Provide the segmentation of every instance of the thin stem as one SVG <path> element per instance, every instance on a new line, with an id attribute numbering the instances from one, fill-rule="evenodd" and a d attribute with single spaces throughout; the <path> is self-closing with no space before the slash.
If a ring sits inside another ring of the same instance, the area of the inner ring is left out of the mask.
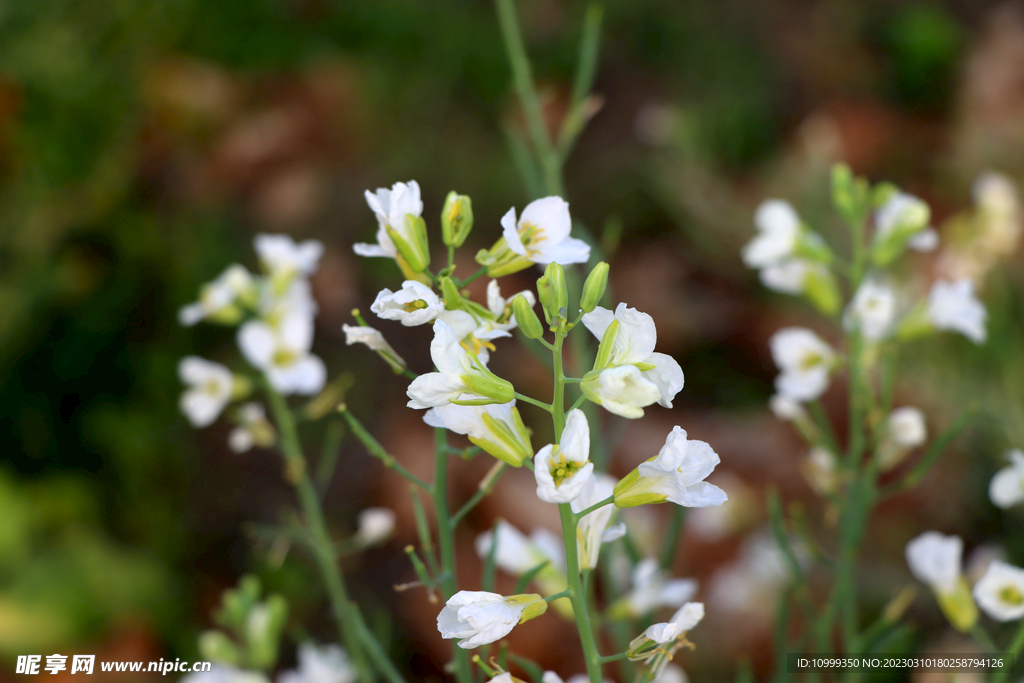
<path id="1" fill-rule="evenodd" d="M 395 471 L 412 483 L 430 493 L 432 486 L 408 470 L 383 448 L 381 444 L 369 433 L 352 413 L 343 404 L 339 409 L 349 425 L 353 433 L 363 444 L 371 455 L 381 460 L 384 466 Z"/>
<path id="2" fill-rule="evenodd" d="M 544 599 L 545 602 L 550 603 L 558 599 L 566 597 L 571 597 L 571 591 L 567 589 L 562 591 L 546 597 Z"/>
<path id="3" fill-rule="evenodd" d="M 970 630 L 971 634 L 987 653 L 997 653 L 998 649 L 987 632 L 976 619 Z"/>
<path id="4" fill-rule="evenodd" d="M 558 505 L 561 520 L 566 560 L 567 579 L 574 615 L 577 625 L 590 683 L 602 683 L 602 675 L 600 657 L 591 624 L 586 595 L 582 586 L 578 559 L 576 519 L 569 503 L 563 503 Z"/>
<path id="5" fill-rule="evenodd" d="M 379 672 L 392 683 L 406 683 L 366 625 L 356 604 L 350 601 L 343 576 L 336 562 L 335 548 L 329 537 L 317 494 L 309 475 L 292 414 L 283 396 L 267 383 L 266 394 L 281 436 L 281 451 L 287 466 L 289 478 L 295 488 L 308 525 L 313 552 L 327 589 L 333 613 L 339 625 L 340 635 L 353 659 L 361 681 L 371 683 L 375 678 L 367 658 L 367 653 Z"/>
<path id="6" fill-rule="evenodd" d="M 454 536 L 448 499 L 448 446 L 446 429 L 436 428 L 434 432 L 435 458 L 435 475 L 432 487 L 438 530 L 438 547 L 442 571 L 439 581 L 442 594 L 445 602 L 457 592 L 457 570 L 455 562 Z M 458 683 L 471 683 L 468 651 L 458 647 L 453 647 L 455 675 Z"/>
<path id="7" fill-rule="evenodd" d="M 543 402 L 515 391 L 514 397 L 518 400 L 534 405 L 548 412 L 552 412 L 552 405 Z"/>
<path id="8" fill-rule="evenodd" d="M 628 654 L 629 653 L 623 652 L 618 654 L 603 656 L 599 657 L 599 662 L 603 664 L 603 663 L 607 663 L 622 660 L 627 658 Z"/>
<path id="9" fill-rule="evenodd" d="M 464 280 L 460 280 L 460 288 L 469 285 L 469 284 L 485 274 L 486 274 L 487 270 L 486 266 L 479 269 Z"/>
<path id="10" fill-rule="evenodd" d="M 563 369 L 563 360 L 562 353 L 565 336 L 565 332 L 560 328 L 556 333 L 553 354 L 554 386 L 552 403 L 550 408 L 554 423 L 554 431 L 556 444 L 560 439 L 565 426 L 564 395 L 565 379 Z"/>
<path id="11" fill-rule="evenodd" d="M 495 467 L 484 477 L 473 496 L 464 504 L 460 508 L 452 517 L 450 522 L 453 532 L 457 525 L 481 500 L 492 492 L 497 481 L 503 473 L 507 466 L 505 462 L 497 462 Z"/>
<path id="12" fill-rule="evenodd" d="M 614 496 L 609 496 L 609 497 L 589 507 L 578 513 L 574 513 L 577 521 L 594 511 L 613 503 L 614 501 Z"/>
<path id="13" fill-rule="evenodd" d="M 1011 664 L 1016 660 L 1022 648 L 1024 648 L 1024 621 L 1022 621 L 1020 627 L 1005 652 L 1011 656 Z M 1008 679 L 1010 674 L 1015 667 L 1005 667 L 994 675 L 992 679 L 992 683 L 1003 683 Z"/>

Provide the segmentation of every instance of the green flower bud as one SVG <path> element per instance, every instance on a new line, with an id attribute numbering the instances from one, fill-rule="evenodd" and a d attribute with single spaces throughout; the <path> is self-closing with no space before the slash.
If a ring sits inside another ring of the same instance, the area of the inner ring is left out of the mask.
<path id="1" fill-rule="evenodd" d="M 527 338 L 532 339 L 537 339 L 543 336 L 544 331 L 539 319 L 533 308 L 524 296 L 515 296 L 512 302 L 512 311 L 518 327 Z"/>
<path id="2" fill-rule="evenodd" d="M 249 650 L 249 663 L 253 668 L 262 669 L 269 669 L 275 665 L 278 655 L 279 641 L 284 628 L 287 617 L 287 604 L 283 597 L 275 594 L 268 597 L 264 603 L 258 605 L 251 610 L 247 621 L 246 638 Z"/>
<path id="3" fill-rule="evenodd" d="M 470 197 L 452 191 L 448 194 L 443 208 L 441 217 L 443 240 L 445 244 L 455 247 L 460 247 L 468 236 L 473 226 L 473 215 Z"/>
<path id="4" fill-rule="evenodd" d="M 441 294 L 445 304 L 445 308 L 449 310 L 457 310 L 462 309 L 464 300 L 453 281 L 449 276 L 443 276 L 439 278 Z"/>
<path id="5" fill-rule="evenodd" d="M 488 268 L 488 275 L 493 278 L 497 278 L 523 270 L 533 265 L 532 261 L 510 249 L 503 236 L 494 244 L 490 250 L 480 250 L 475 257 L 476 263 Z"/>
<path id="6" fill-rule="evenodd" d="M 415 273 L 422 273 L 430 263 L 430 256 L 425 223 L 422 217 L 418 217 L 411 214 L 405 214 L 405 230 L 408 240 L 390 225 L 386 226 L 386 231 L 401 256 L 405 261 L 410 270 Z"/>
<path id="7" fill-rule="evenodd" d="M 547 603 L 540 594 L 518 594 L 504 598 L 509 605 L 515 605 L 528 604 L 523 612 L 518 623 L 523 623 L 529 620 L 540 616 L 546 612 L 547 608 Z"/>
<path id="8" fill-rule="evenodd" d="M 564 271 L 561 265 L 553 262 L 547 265 L 544 276 L 537 280 L 538 296 L 545 314 L 545 318 L 549 325 L 555 326 L 558 321 L 565 319 L 568 302 L 568 294 L 565 282 Z"/>
<path id="9" fill-rule="evenodd" d="M 811 269 L 807 274 L 804 281 L 804 293 L 808 300 L 817 308 L 825 314 L 831 316 L 837 313 L 841 305 L 841 297 L 835 277 L 830 271 L 823 269 Z"/>
<path id="10" fill-rule="evenodd" d="M 605 292 L 607 285 L 609 270 L 609 265 L 605 262 L 599 262 L 591 271 L 584 284 L 583 291 L 581 298 L 580 307 L 585 313 L 590 313 L 595 309 Z"/>
<path id="11" fill-rule="evenodd" d="M 242 658 L 238 648 L 225 633 L 215 630 L 211 630 L 202 633 L 198 643 L 199 651 L 203 659 L 218 663 L 239 666 Z"/>
<path id="12" fill-rule="evenodd" d="M 489 454 L 513 467 L 521 467 L 524 461 L 533 457 L 534 453 L 531 442 L 529 430 L 525 427 L 517 408 L 513 407 L 511 411 L 513 421 L 512 425 L 487 413 L 483 414 L 481 418 L 484 424 L 490 432 L 491 438 L 481 438 L 470 436 L 469 440 Z"/>
<path id="13" fill-rule="evenodd" d="M 613 319 L 606 329 L 599 345 L 598 351 L 596 355 L 593 371 L 598 372 L 604 369 L 609 365 L 614 343 L 620 324 L 618 319 Z"/>
<path id="14" fill-rule="evenodd" d="M 849 167 L 844 164 L 836 164 L 832 170 L 832 194 L 833 202 L 839 212 L 846 222 L 851 225 L 858 225 L 864 221 L 869 209 L 870 188 L 866 180 L 862 178 L 856 178 Z"/>
<path id="15" fill-rule="evenodd" d="M 947 594 L 936 594 L 939 605 L 951 625 L 962 633 L 967 633 L 977 621 L 978 611 L 965 577 L 961 576 L 954 592 Z"/>
<path id="16" fill-rule="evenodd" d="M 654 504 L 661 503 L 667 500 L 667 495 L 653 490 L 649 482 L 641 478 L 638 468 L 634 468 L 629 474 L 618 482 L 613 489 L 614 505 L 619 508 L 634 507 L 647 504 Z"/>

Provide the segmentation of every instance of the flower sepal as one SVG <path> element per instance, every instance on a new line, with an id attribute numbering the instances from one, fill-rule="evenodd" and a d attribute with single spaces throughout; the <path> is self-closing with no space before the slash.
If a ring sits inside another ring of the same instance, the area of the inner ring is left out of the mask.
<path id="1" fill-rule="evenodd" d="M 488 277 L 497 278 L 518 272 L 532 266 L 533 262 L 524 256 L 516 253 L 509 247 L 503 236 L 488 250 L 484 249 L 479 250 L 475 258 L 478 264 L 487 268 Z"/>
<path id="2" fill-rule="evenodd" d="M 518 622 L 520 624 L 540 616 L 546 612 L 548 604 L 540 594 L 532 593 L 534 594 L 519 594 L 506 597 L 506 603 L 513 606 L 526 605 Z"/>
<path id="3" fill-rule="evenodd" d="M 451 191 L 447 197 L 441 214 L 442 234 L 443 240 L 446 245 L 457 248 L 461 246 L 473 228 L 473 215 L 470 197 Z"/>
<path id="4" fill-rule="evenodd" d="M 952 626 L 962 633 L 968 633 L 978 619 L 978 610 L 965 577 L 961 575 L 958 579 L 955 590 L 948 593 L 936 593 L 936 598 L 943 613 Z"/>

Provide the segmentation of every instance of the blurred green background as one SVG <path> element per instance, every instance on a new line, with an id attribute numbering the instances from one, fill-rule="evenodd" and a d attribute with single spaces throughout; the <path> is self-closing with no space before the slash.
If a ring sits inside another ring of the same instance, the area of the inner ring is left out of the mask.
<path id="1" fill-rule="evenodd" d="M 294 628 L 327 637 L 318 593 L 301 561 L 269 566 L 242 529 L 246 522 L 277 520 L 289 497 L 272 454 L 230 455 L 221 426 L 194 432 L 178 413 L 177 360 L 190 352 L 226 362 L 234 358 L 231 336 L 218 328 L 180 329 L 175 312 L 230 261 L 252 264 L 251 235 L 270 230 L 323 240 L 328 249 L 313 285 L 321 307 L 317 348 L 333 372 L 353 370 L 370 427 L 388 433 L 405 388 L 344 343 L 340 328 L 355 305 L 367 309 L 377 290 L 398 280 L 389 263 L 355 260 L 350 247 L 376 230 L 362 191 L 414 178 L 422 185 L 430 226 L 450 188 L 473 196 L 477 227 L 467 254 L 493 241 L 502 212 L 529 199 L 506 146 L 506 131 L 521 126 L 490 2 L 392 0 L 52 0 L 0 4 L 0 444 L 0 661 L 36 651 L 94 652 L 112 659 L 195 658 L 195 640 L 219 594 L 245 570 L 262 570 L 269 584 L 295 597 Z M 734 433 L 720 448 L 724 465 L 760 489 L 778 457 L 792 475 L 799 453 L 765 449 L 764 429 L 792 446 L 764 411 L 773 375 L 765 339 L 784 322 L 814 319 L 802 305 L 764 292 L 738 259 L 756 202 L 769 195 L 790 198 L 825 235 L 840 236 L 827 212 L 827 168 L 839 158 L 876 180 L 888 179 L 930 201 L 939 221 L 970 205 L 970 185 L 977 172 L 993 168 L 1018 179 L 1024 171 L 1024 15 L 1019 5 L 966 0 L 942 2 L 737 0 L 686 2 L 608 0 L 595 90 L 603 103 L 569 161 L 565 174 L 573 215 L 614 251 L 613 282 L 620 297 L 655 315 L 662 349 L 677 355 L 688 378 L 678 411 L 707 430 Z M 1005 447 L 1023 444 L 1024 303 L 1019 260 L 999 266 L 988 278 L 991 340 L 983 353 L 955 338 L 907 359 L 907 399 L 930 409 L 935 431 L 953 419 L 968 394 L 987 407 L 951 464 L 918 498 L 894 509 L 907 520 L 889 544 L 890 571 L 898 571 L 901 545 L 921 523 L 967 535 L 969 544 L 1011 537 L 983 493 Z M 552 126 L 565 110 L 584 4 L 573 0 L 522 0 L 520 15 Z M 349 443 L 331 502 L 333 523 L 344 530 L 359 507 L 387 501 L 374 465 Z M 359 590 L 394 605 L 388 585 L 407 574 L 397 544 L 349 569 L 365 578 Z M 390 328 L 396 346 L 413 364 L 427 364 L 425 344 Z M 807 494 L 802 481 L 782 482 L 793 497 Z M 433 671 L 434 664 L 410 660 L 410 671 Z"/>

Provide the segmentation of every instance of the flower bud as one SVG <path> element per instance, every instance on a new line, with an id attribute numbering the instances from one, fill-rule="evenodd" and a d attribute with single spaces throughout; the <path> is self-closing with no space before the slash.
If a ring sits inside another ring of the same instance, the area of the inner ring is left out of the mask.
<path id="1" fill-rule="evenodd" d="M 556 322 L 560 319 L 564 320 L 568 303 L 568 295 L 562 266 L 553 262 L 547 265 L 545 269 L 545 275 L 537 281 L 538 296 L 545 314 L 545 318 L 549 325 L 555 326 Z"/>
<path id="2" fill-rule="evenodd" d="M 613 319 L 606 329 L 604 335 L 602 336 L 596 356 L 593 370 L 598 372 L 606 368 L 610 361 L 620 323 L 618 319 Z"/>
<path id="3" fill-rule="evenodd" d="M 238 646 L 223 632 L 215 630 L 210 630 L 202 633 L 198 641 L 199 652 L 204 659 L 221 664 L 237 666 L 241 663 L 241 656 Z"/>
<path id="4" fill-rule="evenodd" d="M 463 308 L 463 298 L 451 278 L 447 276 L 443 276 L 439 278 L 440 290 L 447 310 L 458 310 Z"/>
<path id="5" fill-rule="evenodd" d="M 473 227 L 473 215 L 470 197 L 451 191 L 446 198 L 441 217 L 443 240 L 445 244 L 454 247 L 460 247 L 463 243 Z"/>
<path id="6" fill-rule="evenodd" d="M 537 339 L 542 337 L 544 331 L 539 319 L 529 301 L 523 295 L 515 296 L 512 302 L 512 311 L 517 325 L 524 335 L 530 339 Z"/>
<path id="7" fill-rule="evenodd" d="M 859 224 L 864 220 L 868 210 L 869 186 L 865 180 L 854 176 L 848 165 L 838 164 L 833 167 L 831 181 L 833 202 L 839 212 L 847 223 L 853 225 Z"/>
<path id="8" fill-rule="evenodd" d="M 545 613 L 547 609 L 547 602 L 538 594 L 517 594 L 505 598 L 506 603 L 510 605 L 527 605 L 522 614 L 518 623 L 522 623 L 539 616 Z"/>
<path id="9" fill-rule="evenodd" d="M 413 273 L 422 273 L 430 263 L 430 256 L 425 223 L 422 217 L 406 214 L 405 218 L 406 224 L 406 233 L 411 239 L 407 240 L 396 230 L 389 225 L 385 226 L 388 234 L 405 263 Z M 399 266 L 403 265 L 400 259 Z"/>
<path id="10" fill-rule="evenodd" d="M 475 258 L 477 263 L 487 268 L 488 277 L 497 278 L 523 270 L 535 264 L 529 259 L 511 250 L 503 236 L 488 250 L 480 249 Z"/>
<path id="11" fill-rule="evenodd" d="M 268 597 L 264 603 L 257 605 L 250 611 L 246 626 L 246 634 L 249 647 L 249 661 L 254 668 L 263 669 L 272 667 L 277 660 L 280 638 L 287 619 L 287 604 L 282 596 L 274 594 Z"/>
<path id="12" fill-rule="evenodd" d="M 592 269 L 585 282 L 581 298 L 580 307 L 584 313 L 590 313 L 595 309 L 605 292 L 607 285 L 609 270 L 609 265 L 605 262 L 600 262 Z"/>
<path id="13" fill-rule="evenodd" d="M 806 274 L 804 282 L 804 294 L 810 302 L 824 314 L 831 316 L 837 313 L 841 304 L 841 298 L 836 280 L 832 273 L 825 269 L 812 269 Z"/>
<path id="14" fill-rule="evenodd" d="M 451 402 L 459 405 L 485 405 L 491 403 L 507 403 L 515 399 L 515 391 L 513 385 L 506 380 L 499 377 L 485 367 L 473 353 L 469 352 L 474 361 L 477 371 L 468 373 L 460 376 L 468 392 L 485 398 L 486 400 L 471 399 L 466 401 L 455 400 Z"/>

